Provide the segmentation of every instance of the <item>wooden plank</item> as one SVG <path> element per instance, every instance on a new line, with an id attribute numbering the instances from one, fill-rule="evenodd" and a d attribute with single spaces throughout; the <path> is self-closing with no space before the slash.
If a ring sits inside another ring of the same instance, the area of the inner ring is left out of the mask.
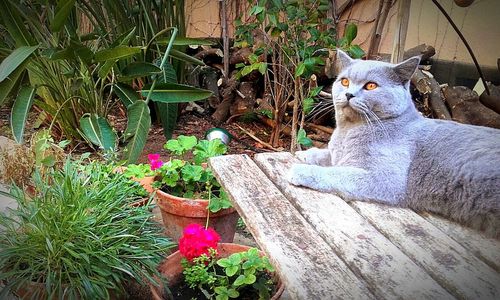
<path id="1" fill-rule="evenodd" d="M 217 178 L 229 195 L 238 211 L 259 245 L 268 255 L 284 282 L 293 299 L 330 299 L 334 298 L 357 299 L 370 299 L 374 298 L 362 280 L 358 279 L 340 259 L 335 255 L 330 247 L 295 209 L 267 177 L 247 155 L 229 155 L 210 158 L 210 164 Z"/>
<path id="2" fill-rule="evenodd" d="M 391 299 L 398 299 L 411 297 L 417 299 L 454 299 L 451 295 L 445 290 L 420 267 L 411 260 L 361 216 L 348 204 L 343 200 L 333 195 L 291 185 L 285 180 L 285 175 L 294 160 L 292 154 L 283 152 L 284 153 L 269 153 L 256 155 L 255 160 L 257 164 L 275 184 L 304 217 L 315 229 L 323 239 L 329 243 L 337 255 L 359 276 L 363 278 L 370 285 L 370 289 L 378 298 Z"/>
<path id="3" fill-rule="evenodd" d="M 423 217 L 449 236 L 458 243 L 466 248 L 476 256 L 498 272 L 500 272 L 500 241 L 496 239 L 488 238 L 481 233 L 470 228 L 461 226 L 458 224 L 440 217 L 429 214 L 422 214 Z"/>
<path id="4" fill-rule="evenodd" d="M 411 210 L 356 201 L 351 203 L 355 208 L 407 255 L 424 268 L 432 277 L 457 298 L 468 299 L 500 299 L 500 274 L 478 259 L 474 255 L 433 225 Z"/>

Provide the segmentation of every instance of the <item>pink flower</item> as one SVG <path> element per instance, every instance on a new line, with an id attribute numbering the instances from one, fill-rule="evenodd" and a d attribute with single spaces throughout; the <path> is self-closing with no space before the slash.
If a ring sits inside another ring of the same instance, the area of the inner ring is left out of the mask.
<path id="1" fill-rule="evenodd" d="M 148 154 L 148 158 L 150 162 L 150 167 L 152 171 L 153 171 L 162 167 L 164 163 L 161 159 L 160 161 L 160 155 L 158 154 Z"/>
<path id="2" fill-rule="evenodd" d="M 148 154 L 148 158 L 150 161 L 159 160 L 160 160 L 160 155 L 156 153 L 154 154 Z"/>
<path id="3" fill-rule="evenodd" d="M 211 248 L 217 250 L 217 245 L 220 240 L 220 236 L 218 235 L 216 231 L 211 228 L 206 229 L 202 226 L 198 224 L 190 224 L 184 228 L 183 235 L 179 241 L 179 250 L 182 255 L 187 259 L 191 261 L 192 259 L 200 256 L 203 254 L 209 255 L 209 249 Z"/>

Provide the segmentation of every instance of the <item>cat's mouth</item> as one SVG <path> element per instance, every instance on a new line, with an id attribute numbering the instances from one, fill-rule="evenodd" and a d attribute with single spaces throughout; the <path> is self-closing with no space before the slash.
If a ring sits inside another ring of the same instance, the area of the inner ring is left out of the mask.
<path id="1" fill-rule="evenodd" d="M 345 120 L 354 121 L 360 120 L 362 119 L 362 115 L 366 114 L 365 113 L 366 108 L 362 105 L 353 101 L 341 100 L 342 101 L 337 101 L 335 104 L 337 110 L 347 119 Z"/>

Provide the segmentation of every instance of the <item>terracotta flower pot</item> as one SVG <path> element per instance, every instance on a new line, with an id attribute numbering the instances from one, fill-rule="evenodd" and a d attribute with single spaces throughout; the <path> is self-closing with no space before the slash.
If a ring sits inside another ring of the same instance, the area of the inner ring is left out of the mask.
<path id="1" fill-rule="evenodd" d="M 153 191 L 155 190 L 152 186 L 153 182 L 155 181 L 155 177 L 153 176 L 146 176 L 144 177 L 139 179 L 137 178 L 132 178 L 132 180 L 139 182 L 144 189 L 149 193 L 155 192 Z"/>
<path id="2" fill-rule="evenodd" d="M 181 262 L 182 256 L 178 250 L 170 255 L 159 265 L 158 270 L 164 277 L 167 281 L 170 287 L 177 284 L 182 277 L 182 269 Z M 244 245 L 229 243 L 218 243 L 218 257 L 223 258 L 227 257 L 234 253 L 244 252 L 250 249 L 251 247 Z M 151 292 L 154 300 L 160 300 L 164 299 L 161 293 L 163 287 L 155 287 L 150 285 Z M 269 299 L 275 300 L 280 298 L 284 290 L 284 286 L 282 282 L 278 279 L 276 293 Z M 260 255 L 263 257 L 264 253 L 260 251 Z"/>
<path id="3" fill-rule="evenodd" d="M 152 186 L 153 182 L 155 181 L 155 177 L 153 176 L 146 176 L 142 178 L 131 177 L 130 179 L 137 182 L 150 194 L 154 192 L 155 190 Z M 145 198 L 134 202 L 130 204 L 130 206 L 135 207 L 145 206 L 149 199 L 150 198 Z M 128 168 L 124 166 L 120 166 L 116 168 L 115 167 L 114 172 L 119 173 L 123 173 Z"/>
<path id="4" fill-rule="evenodd" d="M 174 196 L 157 189 L 156 194 L 156 200 L 161 212 L 164 225 L 166 229 L 165 233 L 175 241 L 178 241 L 182 234 L 183 230 L 188 224 L 195 223 L 205 226 L 209 211 L 207 207 L 210 201 L 201 199 L 189 199 Z M 221 236 L 221 242 L 232 242 L 235 234 L 237 221 L 239 216 L 234 208 L 228 208 L 215 213 L 210 213 L 209 220 L 209 227 L 211 227 Z"/>

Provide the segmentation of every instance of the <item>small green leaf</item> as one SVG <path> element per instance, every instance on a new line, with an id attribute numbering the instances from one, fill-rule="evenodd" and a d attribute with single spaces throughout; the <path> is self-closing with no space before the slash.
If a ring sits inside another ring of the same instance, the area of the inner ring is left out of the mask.
<path id="1" fill-rule="evenodd" d="M 150 112 L 148 106 L 145 101 L 139 100 L 134 103 L 127 108 L 127 125 L 126 129 L 124 133 L 125 139 L 131 138 L 126 147 L 128 162 L 133 163 L 137 160 L 144 147 L 151 124 L 151 119 Z"/>
<path id="2" fill-rule="evenodd" d="M 347 44 L 350 45 L 357 35 L 357 28 L 356 24 L 352 23 L 349 23 L 346 27 L 344 35 L 347 41 Z"/>
<path id="3" fill-rule="evenodd" d="M 259 66 L 258 69 L 261 74 L 264 75 L 267 70 L 267 63 L 262 62 L 258 64 L 260 65 Z"/>
<path id="4" fill-rule="evenodd" d="M 316 96 L 320 93 L 323 88 L 323 86 L 318 86 L 310 90 L 309 96 L 311 97 L 315 97 Z"/>
<path id="5" fill-rule="evenodd" d="M 204 162 L 207 162 L 209 158 L 225 154 L 227 151 L 227 146 L 219 139 L 215 139 L 210 141 L 206 140 L 200 140 L 196 146 L 194 146 L 193 154 L 195 157 L 195 161 L 198 165 Z"/>
<path id="6" fill-rule="evenodd" d="M 297 141 L 298 143 L 307 147 L 309 147 L 313 145 L 311 139 L 307 137 L 306 133 L 304 129 L 300 129 L 297 136 Z"/>
<path id="7" fill-rule="evenodd" d="M 139 100 L 140 100 L 140 98 L 138 94 L 131 86 L 121 83 L 117 83 L 112 86 L 112 91 L 119 97 L 122 102 L 127 108 L 134 103 Z"/>
<path id="8" fill-rule="evenodd" d="M 55 165 L 55 159 L 54 155 L 50 155 L 46 157 L 40 162 L 45 166 L 48 167 L 51 167 Z"/>
<path id="9" fill-rule="evenodd" d="M 39 46 L 21 46 L 15 50 L 1 62 L 0 67 L 0 82 L 2 82 L 28 58 Z"/>
<path id="10" fill-rule="evenodd" d="M 112 60 L 116 60 L 132 56 L 133 55 L 141 52 L 142 48 L 141 47 L 123 46 L 117 46 L 117 47 L 110 49 L 105 49 L 95 53 L 94 60 L 97 62 L 103 62 Z"/>
<path id="11" fill-rule="evenodd" d="M 239 293 L 237 290 L 233 289 L 230 289 L 227 291 L 227 295 L 231 298 L 238 298 L 240 294 Z"/>
<path id="12" fill-rule="evenodd" d="M 199 181 L 201 178 L 204 169 L 202 166 L 196 165 L 186 165 L 182 170 L 182 176 L 185 181 Z"/>
<path id="13" fill-rule="evenodd" d="M 22 78 L 22 74 L 24 73 L 25 69 L 25 64 L 22 64 L 11 73 L 10 76 L 0 83 L 0 105 L 1 107 L 3 103 L 7 98 L 7 97 L 13 90 L 16 85 L 16 83 L 21 82 Z"/>
<path id="14" fill-rule="evenodd" d="M 215 287 L 214 290 L 217 294 L 226 294 L 227 292 L 227 288 L 222 286 L 218 286 L 220 287 Z"/>
<path id="15" fill-rule="evenodd" d="M 153 74 L 156 74 L 161 73 L 161 69 L 155 65 L 150 63 L 144 62 L 135 62 L 128 64 L 121 72 L 123 76 L 132 77 L 142 77 L 149 76 Z"/>
<path id="16" fill-rule="evenodd" d="M 240 286 L 246 284 L 246 281 L 247 279 L 245 275 L 239 275 L 236 279 L 233 284 L 235 286 Z"/>
<path id="17" fill-rule="evenodd" d="M 306 69 L 306 65 L 304 63 L 300 63 L 297 68 L 295 72 L 295 77 L 299 77 L 304 73 Z"/>
<path id="18" fill-rule="evenodd" d="M 152 92 L 150 97 L 153 101 L 169 103 L 174 103 L 189 102 L 201 100 L 205 99 L 212 95 L 212 91 L 196 88 L 186 85 L 177 84 L 171 83 L 163 83 L 157 84 Z M 150 91 L 151 85 L 147 85 L 141 92 L 142 95 L 146 97 Z"/>
<path id="19" fill-rule="evenodd" d="M 80 120 L 80 125 L 81 129 L 87 138 L 94 144 L 105 150 L 105 151 L 114 150 L 116 143 L 116 134 L 111 127 L 106 119 L 95 114 L 83 116 Z"/>
<path id="20" fill-rule="evenodd" d="M 188 136 L 180 135 L 175 139 L 169 140 L 164 146 L 165 149 L 170 151 L 177 155 L 182 155 L 193 148 L 198 142 L 197 138 L 194 136 Z"/>
<path id="21" fill-rule="evenodd" d="M 50 28 L 51 30 L 55 32 L 59 32 L 67 21 L 72 9 L 73 9 L 75 2 L 75 0 L 59 0 L 56 7 L 55 11 L 55 15 L 51 23 Z"/>
<path id="22" fill-rule="evenodd" d="M 231 264 L 229 260 L 230 259 L 224 258 L 220 258 L 222 259 L 217 260 L 217 265 L 218 265 L 225 268 L 231 266 Z"/>
<path id="23" fill-rule="evenodd" d="M 191 56 L 180 51 L 175 49 L 171 49 L 170 56 L 179 60 L 183 61 L 196 65 L 204 66 L 205 64 L 204 62 L 198 59 Z"/>
<path id="24" fill-rule="evenodd" d="M 31 87 L 23 87 L 19 92 L 18 96 L 15 101 L 12 108 L 11 119 L 11 127 L 14 138 L 17 143 L 22 144 L 23 142 L 23 136 L 28 115 L 34 100 L 35 92 L 35 88 Z"/>
<path id="25" fill-rule="evenodd" d="M 314 102 L 313 98 L 308 97 L 303 100 L 303 110 L 306 115 L 310 113 L 311 112 L 314 105 Z"/>
<path id="26" fill-rule="evenodd" d="M 196 38 L 182 37 L 176 36 L 175 41 L 174 39 L 173 45 L 178 46 L 200 45 L 215 45 L 216 43 L 215 41 L 208 39 Z M 160 45 L 166 45 L 170 42 L 170 38 L 160 38 L 156 40 L 156 43 Z"/>
<path id="27" fill-rule="evenodd" d="M 230 266 L 225 269 L 226 275 L 230 277 L 236 274 L 239 269 L 239 267 L 237 266 Z"/>
<path id="28" fill-rule="evenodd" d="M 348 50 L 348 52 L 352 58 L 362 58 L 365 54 L 365 52 L 358 46 L 360 45 L 351 45 Z"/>
<path id="29" fill-rule="evenodd" d="M 22 46 L 35 45 L 36 43 L 33 37 L 27 29 L 25 25 L 22 17 L 23 13 L 20 8 L 16 5 L 14 1 L 0 1 L 0 17 L 2 25 L 6 28 L 10 36 L 15 42 L 17 46 Z"/>
<path id="30" fill-rule="evenodd" d="M 252 65 L 250 65 L 243 67 L 241 70 L 241 75 L 244 76 L 248 75 L 249 74 L 253 71 L 253 69 Z"/>

